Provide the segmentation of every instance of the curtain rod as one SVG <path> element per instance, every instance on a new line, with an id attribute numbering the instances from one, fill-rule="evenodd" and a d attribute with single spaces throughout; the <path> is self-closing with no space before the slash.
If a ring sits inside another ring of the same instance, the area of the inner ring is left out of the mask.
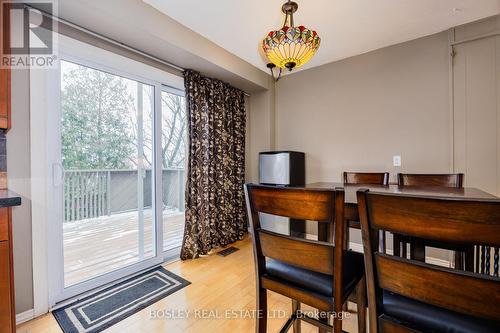
<path id="1" fill-rule="evenodd" d="M 186 69 L 169 62 L 150 54 L 128 45 L 124 43 L 108 37 L 84 27 L 81 26 L 59 17 L 52 14 L 26 4 L 24 4 L 25 8 L 26 8 L 38 11 L 44 15 L 59 22 L 81 31 L 115 45 L 126 49 L 130 51 L 170 67 L 179 71 L 184 72 Z M 244 91 L 243 91 L 245 96 L 250 97 L 250 94 Z"/>

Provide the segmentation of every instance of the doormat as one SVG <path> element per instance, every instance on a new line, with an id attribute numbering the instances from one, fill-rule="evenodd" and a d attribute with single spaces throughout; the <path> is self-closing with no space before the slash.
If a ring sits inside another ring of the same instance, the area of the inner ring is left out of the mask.
<path id="1" fill-rule="evenodd" d="M 64 307 L 53 311 L 54 316 L 64 333 L 95 333 L 100 332 L 167 296 L 189 285 L 190 282 L 168 271 L 162 267 L 158 267 L 88 296 Z"/>

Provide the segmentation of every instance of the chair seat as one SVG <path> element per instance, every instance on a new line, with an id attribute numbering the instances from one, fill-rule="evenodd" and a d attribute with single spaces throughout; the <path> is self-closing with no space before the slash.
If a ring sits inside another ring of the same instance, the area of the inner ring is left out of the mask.
<path id="1" fill-rule="evenodd" d="M 267 276 L 273 279 L 280 280 L 291 285 L 320 294 L 322 296 L 331 298 L 333 294 L 333 276 L 316 272 L 298 267 L 273 259 L 267 259 L 266 264 Z M 345 251 L 343 267 L 343 292 L 346 297 L 351 293 L 364 274 L 364 263 L 363 254 L 351 251 Z"/>
<path id="2" fill-rule="evenodd" d="M 384 290 L 383 295 L 383 314 L 404 325 L 423 332 L 445 333 L 496 333 L 500 332 L 500 322 L 489 321 L 471 316 L 462 314 L 435 306 L 423 303 L 391 292 Z"/>

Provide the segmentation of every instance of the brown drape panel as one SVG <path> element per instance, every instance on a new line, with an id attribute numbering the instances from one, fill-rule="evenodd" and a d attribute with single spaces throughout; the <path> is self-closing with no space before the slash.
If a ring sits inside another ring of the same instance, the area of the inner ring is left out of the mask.
<path id="1" fill-rule="evenodd" d="M 245 104 L 243 92 L 221 81 L 204 77 L 193 71 L 187 69 L 184 73 L 188 119 L 189 147 L 188 169 L 186 189 L 186 223 L 180 259 L 191 259 L 207 253 L 214 248 L 227 245 L 243 238 L 247 231 L 247 223 L 243 188 L 245 177 Z"/>

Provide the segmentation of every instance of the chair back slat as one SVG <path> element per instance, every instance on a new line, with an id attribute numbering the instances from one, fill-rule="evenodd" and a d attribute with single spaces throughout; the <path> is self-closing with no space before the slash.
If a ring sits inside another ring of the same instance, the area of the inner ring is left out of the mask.
<path id="1" fill-rule="evenodd" d="M 490 304 L 500 304 L 500 285 L 499 281 L 486 276 L 478 277 L 466 272 L 459 274 L 455 271 L 423 263 L 414 263 L 407 259 L 376 253 L 375 258 L 375 264 L 377 268 L 377 278 L 380 288 L 430 304 L 461 313 L 497 320 L 500 318 L 500 307 Z"/>
<path id="2" fill-rule="evenodd" d="M 267 186 L 254 186 L 251 193 L 254 210 L 261 213 L 283 216 L 295 219 L 303 220 L 326 221 L 333 221 L 334 217 L 335 195 L 335 191 L 321 190 L 311 190 L 287 188 L 284 191 L 284 188 Z"/>
<path id="3" fill-rule="evenodd" d="M 398 185 L 403 186 L 435 186 L 444 187 L 463 188 L 463 173 L 453 174 L 406 174 L 398 173 Z"/>
<path id="4" fill-rule="evenodd" d="M 361 184 L 384 185 L 389 185 L 389 172 L 376 173 L 354 172 L 344 172 L 344 184 Z"/>
<path id="5" fill-rule="evenodd" d="M 334 259 L 334 247 L 331 243 L 326 243 L 306 240 L 282 235 L 263 230 L 259 230 L 258 232 L 263 256 L 270 258 L 279 260 L 292 265 L 313 271 L 333 275 Z"/>
<path id="6" fill-rule="evenodd" d="M 463 243 L 482 244 L 494 246 L 499 246 L 500 224 L 500 208 L 498 200 L 486 201 L 476 201 L 456 200 L 422 197 L 416 197 L 387 194 L 374 195 L 368 192 L 367 201 L 367 206 L 372 228 L 379 229 L 426 239 L 435 240 L 451 243 Z"/>

